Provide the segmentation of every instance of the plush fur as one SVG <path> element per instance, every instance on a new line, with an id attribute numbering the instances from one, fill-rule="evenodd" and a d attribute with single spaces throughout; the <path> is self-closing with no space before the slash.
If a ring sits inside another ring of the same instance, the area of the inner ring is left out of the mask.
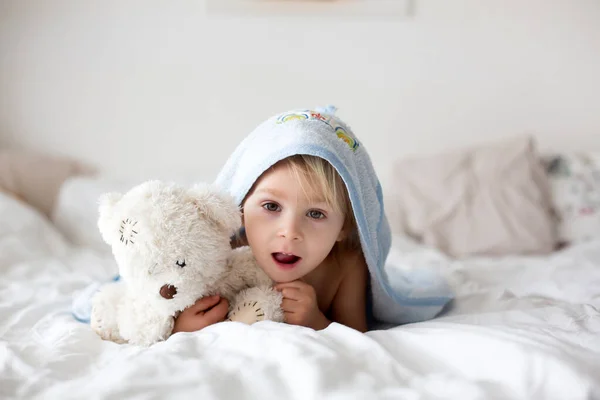
<path id="1" fill-rule="evenodd" d="M 218 294 L 228 299 L 230 304 L 229 319 L 250 324 L 262 320 L 283 321 L 283 313 L 280 308 L 281 294 L 272 289 L 272 282 L 257 265 L 249 247 L 231 250 L 230 237 L 241 227 L 241 214 L 233 199 L 213 186 L 202 184 L 187 188 L 158 181 L 150 181 L 135 187 L 125 194 L 109 193 L 101 198 L 98 226 L 105 242 L 110 245 L 119 268 L 121 280 L 103 286 L 92 300 L 91 326 L 103 339 L 146 346 L 168 338 L 173 330 L 175 316 L 198 299 L 207 295 Z"/>

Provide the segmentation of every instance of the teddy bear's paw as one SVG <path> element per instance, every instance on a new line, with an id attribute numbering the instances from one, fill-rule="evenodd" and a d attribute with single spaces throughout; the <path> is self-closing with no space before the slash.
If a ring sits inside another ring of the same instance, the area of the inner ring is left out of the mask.
<path id="1" fill-rule="evenodd" d="M 116 330 L 114 327 L 109 326 L 110 324 L 105 325 L 103 320 L 97 317 L 91 319 L 90 324 L 91 328 L 101 339 L 114 342 L 120 344 L 127 343 L 120 335 L 117 328 Z"/>
<path id="2" fill-rule="evenodd" d="M 238 305 L 235 308 L 231 310 L 227 319 L 229 321 L 241 322 L 247 324 L 252 324 L 261 321 L 265 319 L 265 312 L 257 301 L 248 301 Z"/>
<path id="3" fill-rule="evenodd" d="M 119 281 L 102 286 L 92 298 L 92 307 L 90 317 L 90 325 L 93 331 L 104 340 L 108 340 L 118 343 L 123 343 L 124 341 L 121 335 L 117 318 L 118 313 L 117 309 L 124 294 L 124 286 Z"/>
<path id="4" fill-rule="evenodd" d="M 280 322 L 283 321 L 283 313 L 280 307 L 282 299 L 281 293 L 276 291 L 269 287 L 252 287 L 243 290 L 237 294 L 232 304 L 229 315 L 229 320 L 252 324 L 259 321 L 268 320 Z"/>

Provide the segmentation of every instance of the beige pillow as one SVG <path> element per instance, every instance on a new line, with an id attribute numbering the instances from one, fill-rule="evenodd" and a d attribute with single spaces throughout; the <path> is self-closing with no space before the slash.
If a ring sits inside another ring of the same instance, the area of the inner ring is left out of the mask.
<path id="1" fill-rule="evenodd" d="M 534 141 L 531 137 L 518 137 L 481 147 L 432 156 L 402 160 L 396 163 L 392 182 L 385 207 L 394 233 L 403 233 L 456 257 L 480 255 L 541 254 L 553 251 L 557 242 L 556 228 L 552 213 L 549 183 L 541 161 L 536 153 Z"/>
<path id="2" fill-rule="evenodd" d="M 0 149 L 0 190 L 20 199 L 30 204 L 48 217 L 51 213 L 58 193 L 63 182 L 69 177 L 84 174 L 89 174 L 93 171 L 88 167 L 76 161 L 61 157 L 14 149 Z"/>

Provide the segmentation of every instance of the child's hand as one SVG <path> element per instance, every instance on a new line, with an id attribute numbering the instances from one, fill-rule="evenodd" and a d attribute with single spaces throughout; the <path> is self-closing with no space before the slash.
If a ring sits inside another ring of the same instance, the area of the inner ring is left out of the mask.
<path id="1" fill-rule="evenodd" d="M 317 298 L 314 288 L 310 285 L 301 281 L 297 280 L 291 282 L 278 284 L 274 286 L 275 289 L 282 292 L 283 298 L 281 306 L 285 314 L 285 322 L 291 324 L 305 326 L 317 330 L 326 328 L 331 323 L 318 308 Z"/>
<path id="2" fill-rule="evenodd" d="M 173 333 L 180 332 L 191 332 L 199 330 L 216 323 L 224 320 L 228 313 L 229 303 L 225 298 L 215 295 L 216 296 L 205 297 L 197 300 L 195 304 L 182 311 L 175 321 Z"/>

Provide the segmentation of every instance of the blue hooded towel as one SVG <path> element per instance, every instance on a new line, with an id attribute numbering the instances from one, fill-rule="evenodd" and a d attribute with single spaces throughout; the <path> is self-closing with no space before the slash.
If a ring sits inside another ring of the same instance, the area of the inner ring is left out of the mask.
<path id="1" fill-rule="evenodd" d="M 320 157 L 332 164 L 346 184 L 358 228 L 360 241 L 371 279 L 370 316 L 381 323 L 398 324 L 427 320 L 436 316 L 451 299 L 452 294 L 443 277 L 430 271 L 410 270 L 386 267 L 386 260 L 391 244 L 391 232 L 384 209 L 382 189 L 366 149 L 346 124 L 333 115 L 335 109 L 330 107 L 324 109 L 291 111 L 271 117 L 260 125 L 244 139 L 229 158 L 219 174 L 215 183 L 232 194 L 240 205 L 255 182 L 266 170 L 279 161 L 293 155 L 310 155 Z"/>

